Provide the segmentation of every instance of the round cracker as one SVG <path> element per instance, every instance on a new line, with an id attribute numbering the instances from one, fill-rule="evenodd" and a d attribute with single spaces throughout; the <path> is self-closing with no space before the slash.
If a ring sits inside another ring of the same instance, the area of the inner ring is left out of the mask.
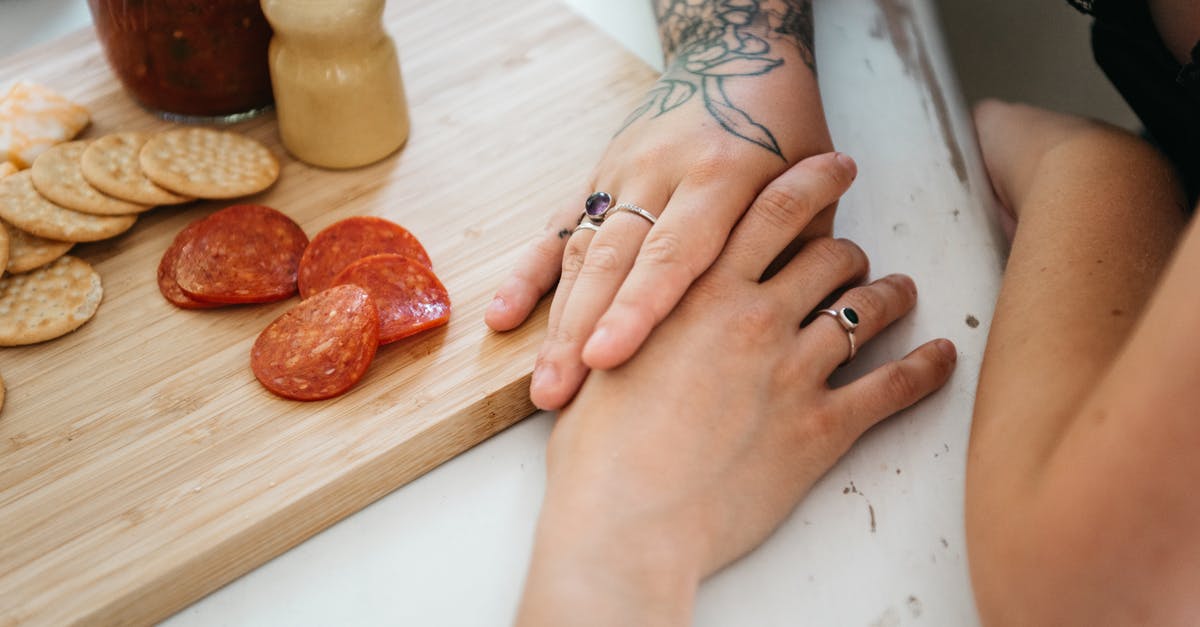
<path id="1" fill-rule="evenodd" d="M 11 239 L 6 228 L 0 222 L 0 277 L 3 276 L 9 260 L 11 251 Z"/>
<path id="2" fill-rule="evenodd" d="M 0 218 L 29 233 L 48 239 L 70 242 L 83 242 L 103 240 L 117 235 L 131 228 L 136 221 L 137 215 L 111 216 L 97 216 L 70 210 L 51 202 L 40 195 L 33 186 L 29 171 L 25 170 L 0 179 Z"/>
<path id="3" fill-rule="evenodd" d="M 47 239 L 33 235 L 4 222 L 0 221 L 9 238 L 9 253 L 6 270 L 10 274 L 22 273 L 45 265 L 64 255 L 73 247 L 74 243 Z"/>
<path id="4" fill-rule="evenodd" d="M 31 169 L 34 188 L 48 200 L 65 208 L 85 213 L 104 216 L 134 214 L 149 210 L 152 206 L 133 203 L 106 195 L 89 183 L 83 176 L 81 164 L 82 156 L 90 143 L 86 141 L 72 141 L 53 146 L 37 157 Z"/>
<path id="5" fill-rule="evenodd" d="M 81 159 L 82 174 L 87 181 L 102 192 L 113 197 L 145 205 L 173 205 L 192 201 L 192 197 L 175 194 L 153 183 L 144 173 L 139 162 L 139 152 L 153 134 L 142 132 L 123 132 L 105 136 L 93 141 L 84 152 Z"/>
<path id="6" fill-rule="evenodd" d="M 155 183 L 173 192 L 200 198 L 226 199 L 249 195 L 270 187 L 278 177 L 280 166 L 273 154 L 262 143 L 241 134 L 204 128 L 195 127 L 170 130 L 157 134 L 146 143 L 139 155 L 139 162 L 146 175 Z"/>
<path id="7" fill-rule="evenodd" d="M 26 274 L 10 276 L 0 279 L 0 346 L 14 346 L 31 344 L 57 338 L 78 328 L 93 317 L 101 301 L 103 292 L 100 277 L 89 264 L 76 257 L 64 256 L 51 264 Z"/>

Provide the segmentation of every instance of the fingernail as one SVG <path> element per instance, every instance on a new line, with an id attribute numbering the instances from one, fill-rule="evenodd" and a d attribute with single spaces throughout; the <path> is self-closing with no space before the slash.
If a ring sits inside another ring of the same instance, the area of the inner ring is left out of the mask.
<path id="1" fill-rule="evenodd" d="M 504 298 L 498 295 L 497 294 L 488 306 L 488 314 L 502 314 L 508 311 L 508 305 Z"/>
<path id="2" fill-rule="evenodd" d="M 844 153 L 838 152 L 836 158 L 840 165 L 848 171 L 852 180 L 856 178 L 857 174 L 857 164 L 853 159 Z"/>
<path id="3" fill-rule="evenodd" d="M 612 334 L 609 328 L 603 326 L 597 328 L 593 333 L 585 345 L 584 350 L 585 353 L 597 350 L 610 341 Z"/>
<path id="4" fill-rule="evenodd" d="M 557 368 L 552 364 L 544 363 L 536 367 L 531 382 L 531 387 L 535 389 L 551 387 L 558 383 L 559 379 Z"/>
<path id="5" fill-rule="evenodd" d="M 957 353 L 956 348 L 953 343 L 948 340 L 943 339 L 936 342 L 936 346 L 949 361 L 957 361 Z"/>

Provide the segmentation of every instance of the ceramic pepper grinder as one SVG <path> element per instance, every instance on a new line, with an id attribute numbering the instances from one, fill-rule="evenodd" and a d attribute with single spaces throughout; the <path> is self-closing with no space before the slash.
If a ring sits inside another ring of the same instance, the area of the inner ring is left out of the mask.
<path id="1" fill-rule="evenodd" d="M 262 10 L 275 31 L 269 50 L 270 69 L 281 137 L 286 148 L 298 159 L 317 166 L 329 168 L 352 168 L 376 162 L 402 147 L 409 133 L 409 119 L 395 44 L 383 27 L 382 18 L 385 0 L 262 0 Z"/>

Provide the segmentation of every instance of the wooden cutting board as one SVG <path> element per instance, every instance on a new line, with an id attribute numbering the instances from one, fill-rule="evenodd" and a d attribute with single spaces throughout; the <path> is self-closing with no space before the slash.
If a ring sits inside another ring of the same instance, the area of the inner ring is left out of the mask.
<path id="1" fill-rule="evenodd" d="M 149 623 L 168 615 L 531 413 L 527 381 L 544 326 L 545 307 L 519 331 L 496 335 L 481 320 L 494 288 L 553 209 L 582 204 L 587 174 L 618 124 L 655 77 L 649 69 L 554 0 L 391 0 L 386 19 L 399 46 L 413 123 L 412 137 L 403 152 L 367 169 L 339 172 L 314 169 L 285 156 L 271 115 L 236 127 L 275 148 L 284 164 L 277 186 L 249 200 L 274 206 L 294 218 L 310 236 L 339 218 L 376 214 L 404 224 L 424 242 L 454 302 L 449 326 L 381 348 L 365 379 L 347 395 L 309 405 L 275 398 L 259 385 L 249 369 L 249 348 L 262 328 L 297 301 L 199 312 L 175 309 L 157 293 L 156 262 L 182 226 L 230 203 L 204 203 L 154 210 L 123 237 L 74 249 L 101 273 L 106 294 L 96 317 L 76 333 L 38 346 L 0 349 L 0 369 L 9 393 L 0 420 L 0 624 Z M 121 91 L 90 30 L 0 62 L 0 83 L 20 76 L 50 85 L 90 107 L 94 121 L 87 138 L 121 130 L 164 129 L 167 125 L 141 110 Z"/>

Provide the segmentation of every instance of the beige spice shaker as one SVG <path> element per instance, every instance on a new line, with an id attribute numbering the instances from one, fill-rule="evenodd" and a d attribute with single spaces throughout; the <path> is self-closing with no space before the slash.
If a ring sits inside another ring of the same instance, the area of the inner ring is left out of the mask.
<path id="1" fill-rule="evenodd" d="M 385 0 L 262 0 L 262 10 L 275 31 L 269 50 L 269 62 L 281 138 L 288 151 L 302 161 L 325 168 L 353 168 L 376 162 L 401 148 L 408 136 L 410 123 L 395 44 L 382 25 Z"/>

